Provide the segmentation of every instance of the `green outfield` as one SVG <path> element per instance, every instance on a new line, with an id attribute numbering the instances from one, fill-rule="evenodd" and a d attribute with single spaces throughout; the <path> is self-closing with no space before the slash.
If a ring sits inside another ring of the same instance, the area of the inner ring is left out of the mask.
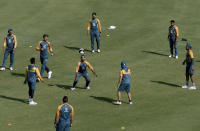
<path id="1" fill-rule="evenodd" d="M 61 99 L 66 94 L 69 98 L 69 103 L 74 106 L 75 112 L 75 119 L 73 125 L 72 131 L 177 131 L 200 131 L 200 90 L 192 91 L 180 88 L 185 82 L 185 67 L 181 64 L 185 57 L 185 43 L 180 41 L 178 46 L 179 50 L 179 59 L 168 58 L 169 52 L 169 45 L 167 39 L 168 28 L 170 19 L 175 19 L 180 31 L 180 37 L 186 37 L 192 42 L 195 59 L 195 76 L 197 89 L 200 85 L 199 79 L 200 75 L 199 42 L 200 30 L 199 26 L 200 20 L 199 8 L 200 0 L 195 0 L 191 1 L 185 0 L 8 0 L 0 0 L 0 45 L 3 45 L 3 38 L 6 34 L 8 28 L 13 28 L 18 40 L 18 47 L 16 51 L 14 71 L 7 70 L 0 73 L 0 131 L 55 131 L 53 123 L 57 106 L 62 103 Z M 49 38 L 52 43 L 54 52 L 54 56 L 49 58 L 48 65 L 53 72 L 52 80 L 45 79 L 45 83 L 38 83 L 34 101 L 38 102 L 38 106 L 30 106 L 27 104 L 28 94 L 28 86 L 23 84 L 24 78 L 25 68 L 29 63 L 29 57 L 36 57 L 37 64 L 40 70 L 39 52 L 35 51 L 35 47 L 44 33 L 49 34 Z M 93 10 L 97 12 L 97 16 L 101 21 L 102 26 L 101 49 L 101 54 L 92 54 L 86 50 L 87 59 L 98 73 L 97 79 L 88 71 L 92 80 L 90 87 L 90 91 L 83 89 L 86 82 L 82 78 L 78 84 L 78 88 L 72 92 L 70 88 L 73 82 L 75 73 L 75 68 L 80 56 L 77 49 L 82 48 L 90 50 L 90 40 L 86 33 L 88 21 Z M 131 84 L 134 105 L 127 105 L 128 99 L 125 93 L 123 95 L 122 105 L 118 106 L 111 104 L 116 98 L 116 88 L 118 80 L 120 68 L 120 63 L 122 60 L 127 62 L 128 67 L 132 70 L 133 78 Z M 118 27 L 114 30 L 110 30 L 106 29 L 112 24 Z M 0 64 L 2 64 L 3 54 L 1 49 L 0 56 Z"/>

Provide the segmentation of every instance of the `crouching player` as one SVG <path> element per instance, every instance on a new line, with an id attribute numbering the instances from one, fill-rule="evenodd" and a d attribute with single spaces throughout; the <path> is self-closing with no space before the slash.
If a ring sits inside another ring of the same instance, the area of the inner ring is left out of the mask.
<path id="1" fill-rule="evenodd" d="M 83 76 L 85 78 L 86 82 L 86 89 L 90 89 L 89 85 L 90 83 L 90 78 L 88 74 L 86 68 L 87 70 L 87 67 L 91 70 L 96 77 L 97 77 L 97 76 L 93 68 L 90 64 L 90 63 L 86 61 L 86 57 L 83 55 L 81 55 L 81 60 L 82 61 L 78 62 L 76 69 L 76 74 L 75 79 L 73 84 L 73 88 L 72 86 L 71 90 L 74 90 L 76 85 L 78 82 L 81 76 Z"/>
<path id="2" fill-rule="evenodd" d="M 186 48 L 187 51 L 186 58 L 183 62 L 183 64 L 184 66 L 186 62 L 186 85 L 182 86 L 182 88 L 187 88 L 191 90 L 195 90 L 196 88 L 194 81 L 194 57 L 192 49 L 192 45 L 189 43 L 187 43 Z M 189 88 L 189 78 L 191 78 L 192 84 L 191 88 L 190 86 Z"/>
<path id="3" fill-rule="evenodd" d="M 68 98 L 69 97 L 65 96 L 63 98 L 63 104 L 62 104 L 59 106 L 58 106 L 56 114 L 55 119 L 54 125 L 56 129 L 56 131 L 70 131 L 70 129 L 72 126 L 73 119 L 74 115 L 74 110 L 72 106 L 68 104 Z"/>
<path id="4" fill-rule="evenodd" d="M 126 91 L 127 95 L 128 95 L 129 103 L 130 104 L 132 104 L 132 100 L 130 90 L 130 82 L 131 74 L 130 69 L 128 69 L 125 62 L 121 62 L 121 67 L 120 76 L 118 84 L 118 88 L 117 95 L 118 99 L 115 103 L 114 101 L 114 104 L 120 105 L 123 103 L 120 101 L 121 97 L 121 93 L 122 91 Z"/>
<path id="5" fill-rule="evenodd" d="M 33 101 L 34 93 L 36 86 L 36 81 L 37 77 L 36 79 L 37 75 L 42 82 L 43 80 L 40 74 L 39 70 L 35 65 L 35 58 L 31 58 L 30 61 L 31 65 L 28 65 L 26 68 L 25 76 L 25 80 L 24 83 L 26 84 L 28 81 L 29 91 L 29 105 L 36 105 L 37 103 Z"/>

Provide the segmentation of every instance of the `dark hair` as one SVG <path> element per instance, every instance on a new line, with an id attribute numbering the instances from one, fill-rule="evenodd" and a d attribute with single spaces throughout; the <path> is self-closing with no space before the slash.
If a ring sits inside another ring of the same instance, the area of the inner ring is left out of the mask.
<path id="1" fill-rule="evenodd" d="M 86 56 L 84 55 L 84 53 L 82 56 L 81 54 L 81 58 Z"/>
<path id="2" fill-rule="evenodd" d="M 175 23 L 175 20 L 172 20 L 169 22 L 174 23 Z"/>
<path id="3" fill-rule="evenodd" d="M 43 38 L 48 37 L 50 36 L 48 34 L 44 34 L 43 37 Z"/>
<path id="4" fill-rule="evenodd" d="M 35 58 L 33 56 L 30 60 L 31 64 L 35 64 Z"/>
<path id="5" fill-rule="evenodd" d="M 68 98 L 69 97 L 65 96 L 63 98 L 63 103 L 64 103 L 68 102 Z"/>
<path id="6" fill-rule="evenodd" d="M 92 16 L 97 14 L 95 13 L 97 12 L 94 12 L 93 11 Z"/>

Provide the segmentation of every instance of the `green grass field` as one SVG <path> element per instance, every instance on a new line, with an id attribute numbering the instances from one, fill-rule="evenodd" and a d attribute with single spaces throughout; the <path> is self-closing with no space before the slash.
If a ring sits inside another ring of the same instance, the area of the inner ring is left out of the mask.
<path id="1" fill-rule="evenodd" d="M 191 1 L 185 0 L 128 0 L 124 1 L 120 0 L 8 0 L 0 0 L 0 14 L 1 18 L 0 27 L 0 44 L 3 45 L 3 38 L 6 34 L 8 28 L 13 28 L 18 40 L 19 45 L 16 51 L 15 62 L 15 70 L 11 72 L 7 70 L 4 72 L 0 72 L 0 131 L 54 131 L 53 123 L 57 106 L 62 103 L 61 99 L 66 94 L 69 98 L 69 103 L 74 106 L 75 112 L 75 122 L 74 120 L 72 131 L 121 131 L 121 126 L 125 127 L 124 131 L 200 131 L 200 99 L 199 89 L 191 91 L 179 87 L 186 83 L 184 75 L 185 67 L 181 64 L 185 56 L 185 43 L 179 40 L 179 59 L 177 60 L 168 58 L 169 52 L 169 47 L 167 39 L 167 32 L 170 20 L 175 19 L 180 31 L 180 37 L 184 37 L 189 38 L 192 44 L 195 57 L 196 83 L 198 88 L 200 84 L 199 79 L 200 75 L 199 70 L 200 65 L 199 60 L 199 38 L 200 30 L 199 25 L 200 19 L 199 8 L 200 0 L 195 0 Z M 38 102 L 38 106 L 30 106 L 26 103 L 28 96 L 28 86 L 23 84 L 25 68 L 29 63 L 29 57 L 36 57 L 38 66 L 40 69 L 39 52 L 34 51 L 36 44 L 40 40 L 43 33 L 49 34 L 53 47 L 55 55 L 49 59 L 48 65 L 53 72 L 53 77 L 49 80 L 45 78 L 46 83 L 38 83 L 34 101 Z M 102 53 L 98 54 L 93 54 L 86 52 L 87 59 L 95 69 L 99 77 L 95 78 L 90 71 L 91 83 L 91 91 L 83 90 L 85 83 L 84 79 L 80 79 L 77 90 L 73 92 L 69 90 L 73 82 L 75 73 L 75 67 L 80 58 L 77 48 L 81 48 L 90 49 L 90 43 L 89 36 L 86 35 L 87 24 L 92 11 L 95 11 L 102 24 L 102 36 L 101 41 Z M 133 73 L 132 86 L 131 91 L 133 95 L 134 105 L 127 105 L 128 98 L 124 92 L 123 96 L 123 105 L 117 107 L 111 103 L 116 99 L 116 89 L 120 68 L 120 61 L 125 60 Z M 106 29 L 112 24 L 118 27 L 114 30 L 110 30 Z M 0 62 L 3 62 L 3 53 L 1 50 L 0 55 Z M 10 121 L 12 126 L 7 126 Z"/>

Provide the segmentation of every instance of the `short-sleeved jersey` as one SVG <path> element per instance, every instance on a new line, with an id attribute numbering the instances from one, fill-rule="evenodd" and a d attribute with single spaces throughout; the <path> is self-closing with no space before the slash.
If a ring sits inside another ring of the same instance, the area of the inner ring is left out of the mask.
<path id="1" fill-rule="evenodd" d="M 101 32 L 101 24 L 99 19 L 91 19 L 93 20 L 89 20 L 88 25 L 88 30 L 94 31 L 98 31 Z"/>
<path id="2" fill-rule="evenodd" d="M 187 65 L 191 65 L 192 63 L 192 59 L 194 59 L 193 51 L 192 50 L 188 50 L 186 56 L 186 63 Z"/>
<path id="3" fill-rule="evenodd" d="M 130 84 L 130 80 L 131 74 L 130 69 L 124 70 L 126 69 L 122 69 L 120 72 L 120 77 L 122 77 L 122 82 L 120 83 L 125 84 Z"/>
<path id="4" fill-rule="evenodd" d="M 169 29 L 169 35 L 170 39 L 176 39 L 178 36 L 179 35 L 178 28 L 175 24 L 174 26 L 170 26 Z"/>
<path id="5" fill-rule="evenodd" d="M 49 46 L 49 42 L 42 41 L 40 44 L 40 47 L 44 49 L 40 51 L 40 57 L 43 58 L 48 58 L 48 56 L 49 52 L 48 54 Z"/>
<path id="6" fill-rule="evenodd" d="M 76 72 L 78 72 L 82 73 L 87 72 L 87 67 L 91 70 L 93 70 L 93 68 L 90 64 L 90 63 L 86 61 L 82 62 L 80 62 L 82 61 L 78 62 L 76 69 Z"/>
<path id="7" fill-rule="evenodd" d="M 36 78 L 37 76 L 41 79 L 39 80 L 42 80 L 42 78 L 40 74 L 39 69 L 34 65 L 28 65 L 26 68 L 25 79 L 29 82 L 36 82 Z"/>
<path id="8" fill-rule="evenodd" d="M 74 115 L 74 110 L 72 106 L 68 104 L 63 104 L 59 106 L 58 106 L 56 114 L 57 114 L 58 117 L 59 115 L 59 121 L 63 121 L 68 122 L 70 123 L 71 119 L 71 115 Z"/>

